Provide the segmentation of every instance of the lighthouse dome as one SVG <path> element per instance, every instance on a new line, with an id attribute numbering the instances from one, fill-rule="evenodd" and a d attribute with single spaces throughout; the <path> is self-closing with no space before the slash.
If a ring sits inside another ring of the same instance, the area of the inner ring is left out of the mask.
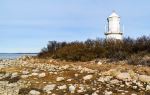
<path id="1" fill-rule="evenodd" d="M 114 17 L 119 17 L 119 15 L 117 15 L 117 14 L 114 10 L 111 15 L 110 14 L 109 18 Z"/>

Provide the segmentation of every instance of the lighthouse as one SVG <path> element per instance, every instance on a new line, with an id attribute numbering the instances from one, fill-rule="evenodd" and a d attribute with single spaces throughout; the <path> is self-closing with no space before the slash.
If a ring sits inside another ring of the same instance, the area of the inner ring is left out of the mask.
<path id="1" fill-rule="evenodd" d="M 123 38 L 123 34 L 121 30 L 120 21 L 120 17 L 114 10 L 111 15 L 107 18 L 108 24 L 105 30 L 106 39 L 116 39 L 114 40 L 118 39 L 116 40 L 122 40 Z"/>

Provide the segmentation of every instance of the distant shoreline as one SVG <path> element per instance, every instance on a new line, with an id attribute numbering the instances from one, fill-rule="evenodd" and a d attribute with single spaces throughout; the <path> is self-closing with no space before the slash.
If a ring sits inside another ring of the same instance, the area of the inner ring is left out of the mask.
<path id="1" fill-rule="evenodd" d="M 39 54 L 37 53 L 0 53 L 0 59 L 13 59 L 20 58 L 22 56 L 37 56 Z"/>
<path id="2" fill-rule="evenodd" d="M 37 53 L 0 53 L 1 54 L 39 54 Z"/>

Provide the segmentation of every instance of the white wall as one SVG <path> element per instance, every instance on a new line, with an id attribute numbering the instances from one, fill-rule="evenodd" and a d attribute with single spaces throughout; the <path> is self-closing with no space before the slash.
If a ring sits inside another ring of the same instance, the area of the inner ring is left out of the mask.
<path id="1" fill-rule="evenodd" d="M 108 20 L 108 24 L 109 30 L 108 29 L 109 32 L 118 33 L 120 32 L 120 18 L 116 17 L 111 17 L 113 18 L 108 18 L 109 22 Z"/>
<path id="2" fill-rule="evenodd" d="M 123 38 L 121 34 L 108 34 L 110 35 L 106 35 L 106 39 L 117 39 L 122 40 Z"/>

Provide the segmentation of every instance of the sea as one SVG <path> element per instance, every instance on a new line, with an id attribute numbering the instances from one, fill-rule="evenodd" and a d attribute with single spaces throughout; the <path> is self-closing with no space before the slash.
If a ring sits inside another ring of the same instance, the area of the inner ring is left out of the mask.
<path id="1" fill-rule="evenodd" d="M 15 59 L 19 57 L 27 55 L 28 56 L 36 56 L 38 54 L 34 53 L 0 53 L 0 59 Z"/>

